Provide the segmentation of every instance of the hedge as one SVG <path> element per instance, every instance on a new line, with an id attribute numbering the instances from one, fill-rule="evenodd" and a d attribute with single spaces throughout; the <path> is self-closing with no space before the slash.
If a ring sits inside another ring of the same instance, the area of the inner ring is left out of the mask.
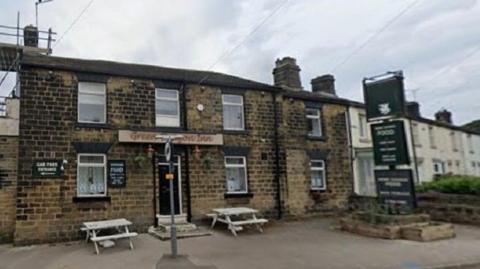
<path id="1" fill-rule="evenodd" d="M 435 181 L 423 183 L 415 188 L 417 192 L 421 192 L 434 191 L 443 193 L 460 194 L 480 195 L 480 177 L 466 176 L 445 176 L 441 177 Z"/>

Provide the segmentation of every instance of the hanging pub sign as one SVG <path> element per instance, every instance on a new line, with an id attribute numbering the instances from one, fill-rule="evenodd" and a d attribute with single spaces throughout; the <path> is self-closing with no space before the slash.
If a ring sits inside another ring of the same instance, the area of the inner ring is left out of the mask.
<path id="1" fill-rule="evenodd" d="M 52 159 L 48 160 L 37 160 L 33 162 L 32 173 L 33 177 L 36 178 L 54 178 L 63 176 L 63 160 L 55 160 Z"/>
<path id="2" fill-rule="evenodd" d="M 118 188 L 125 187 L 127 178 L 126 175 L 126 164 L 124 160 L 109 160 L 108 163 L 107 167 L 108 171 L 108 185 L 109 187 Z"/>
<path id="3" fill-rule="evenodd" d="M 374 170 L 378 198 L 379 198 L 381 204 L 395 206 L 412 209 L 416 207 L 416 203 L 413 179 L 412 175 L 412 171 L 408 169 L 401 170 Z"/>
<path id="4" fill-rule="evenodd" d="M 364 79 L 363 82 L 364 99 L 366 106 L 367 120 L 370 121 L 399 117 L 405 114 L 405 104 L 404 89 L 403 76 L 401 72 L 387 73 L 392 76 L 382 79 Z"/>
<path id="5" fill-rule="evenodd" d="M 389 122 L 379 123 L 371 125 L 371 132 L 372 136 L 375 165 L 396 165 L 409 164 L 409 156 L 407 146 L 403 121 L 391 121 Z"/>

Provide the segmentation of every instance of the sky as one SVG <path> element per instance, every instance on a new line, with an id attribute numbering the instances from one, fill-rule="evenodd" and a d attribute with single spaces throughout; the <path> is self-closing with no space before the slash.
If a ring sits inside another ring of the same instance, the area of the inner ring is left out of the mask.
<path id="1" fill-rule="evenodd" d="M 305 90 L 310 90 L 310 80 L 317 76 L 330 73 L 335 76 L 337 95 L 362 102 L 362 78 L 402 69 L 405 75 L 406 95 L 408 99 L 420 102 L 422 115 L 431 118 L 436 111 L 445 108 L 452 112 L 454 123 L 461 124 L 480 118 L 480 1 L 474 0 L 286 0 L 238 0 L 234 1 L 216 0 L 144 0 L 140 1 L 112 0 L 94 0 L 86 11 L 70 29 L 72 23 L 91 0 L 56 0 L 39 6 L 39 29 L 51 28 L 63 38 L 53 48 L 53 55 L 80 58 L 101 59 L 223 72 L 266 83 L 273 84 L 272 70 L 276 59 L 288 56 L 296 58 L 301 70 L 302 83 Z M 0 24 L 15 26 L 17 10 L 21 15 L 21 25 L 35 24 L 35 0 L 0 0 Z M 11 90 L 2 85 L 0 96 Z M 8 38 L 0 37 L 0 42 L 7 42 Z"/>

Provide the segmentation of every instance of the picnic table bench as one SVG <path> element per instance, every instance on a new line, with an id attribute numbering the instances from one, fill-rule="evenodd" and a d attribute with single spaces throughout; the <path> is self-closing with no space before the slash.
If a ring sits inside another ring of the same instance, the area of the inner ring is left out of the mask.
<path id="1" fill-rule="evenodd" d="M 244 226 L 248 225 L 252 225 L 256 227 L 260 232 L 263 232 L 262 225 L 268 222 L 268 219 L 258 218 L 257 219 L 256 215 L 258 211 L 254 209 L 245 207 L 235 207 L 233 208 L 217 208 L 212 210 L 212 213 L 207 214 L 208 217 L 212 218 L 211 228 L 213 228 L 217 221 L 227 224 L 229 229 L 235 237 L 237 235 L 237 231 L 242 231 Z M 242 219 L 237 220 L 233 220 L 232 217 L 238 217 Z"/>
<path id="2" fill-rule="evenodd" d="M 128 238 L 130 247 L 133 251 L 133 245 L 132 238 L 138 235 L 137 233 L 129 231 L 128 226 L 132 225 L 132 223 L 125 219 L 115 219 L 111 220 L 97 221 L 88 222 L 84 222 L 81 228 L 81 230 L 86 232 L 86 241 L 91 240 L 94 244 L 96 253 L 98 256 L 99 252 L 98 243 L 103 241 L 110 240 L 115 240 L 119 239 Z M 117 233 L 108 235 L 99 235 L 102 230 L 106 230 L 109 229 L 115 229 Z"/>

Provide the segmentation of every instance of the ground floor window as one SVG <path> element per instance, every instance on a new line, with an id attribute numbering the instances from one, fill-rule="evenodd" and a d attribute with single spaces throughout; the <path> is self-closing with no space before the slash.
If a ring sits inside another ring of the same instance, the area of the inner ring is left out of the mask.
<path id="1" fill-rule="evenodd" d="M 318 190 L 325 190 L 326 188 L 326 180 L 325 165 L 325 161 L 323 160 L 311 160 L 310 164 L 311 172 L 311 189 Z"/>
<path id="2" fill-rule="evenodd" d="M 434 175 L 441 175 L 445 174 L 445 163 L 441 161 L 435 160 L 433 162 L 433 169 Z"/>
<path id="3" fill-rule="evenodd" d="M 246 158 L 244 157 L 227 156 L 225 157 L 226 179 L 226 185 L 227 193 L 248 193 L 247 176 Z"/>
<path id="4" fill-rule="evenodd" d="M 77 195 L 85 197 L 86 196 L 106 196 L 106 156 L 103 154 L 78 154 L 77 179 Z"/>
<path id="5" fill-rule="evenodd" d="M 357 191 L 359 195 L 366 196 L 376 196 L 376 188 L 374 174 L 374 161 L 373 154 L 358 154 L 357 157 L 357 163 L 356 161 L 357 167 L 357 187 L 358 185 Z"/>

